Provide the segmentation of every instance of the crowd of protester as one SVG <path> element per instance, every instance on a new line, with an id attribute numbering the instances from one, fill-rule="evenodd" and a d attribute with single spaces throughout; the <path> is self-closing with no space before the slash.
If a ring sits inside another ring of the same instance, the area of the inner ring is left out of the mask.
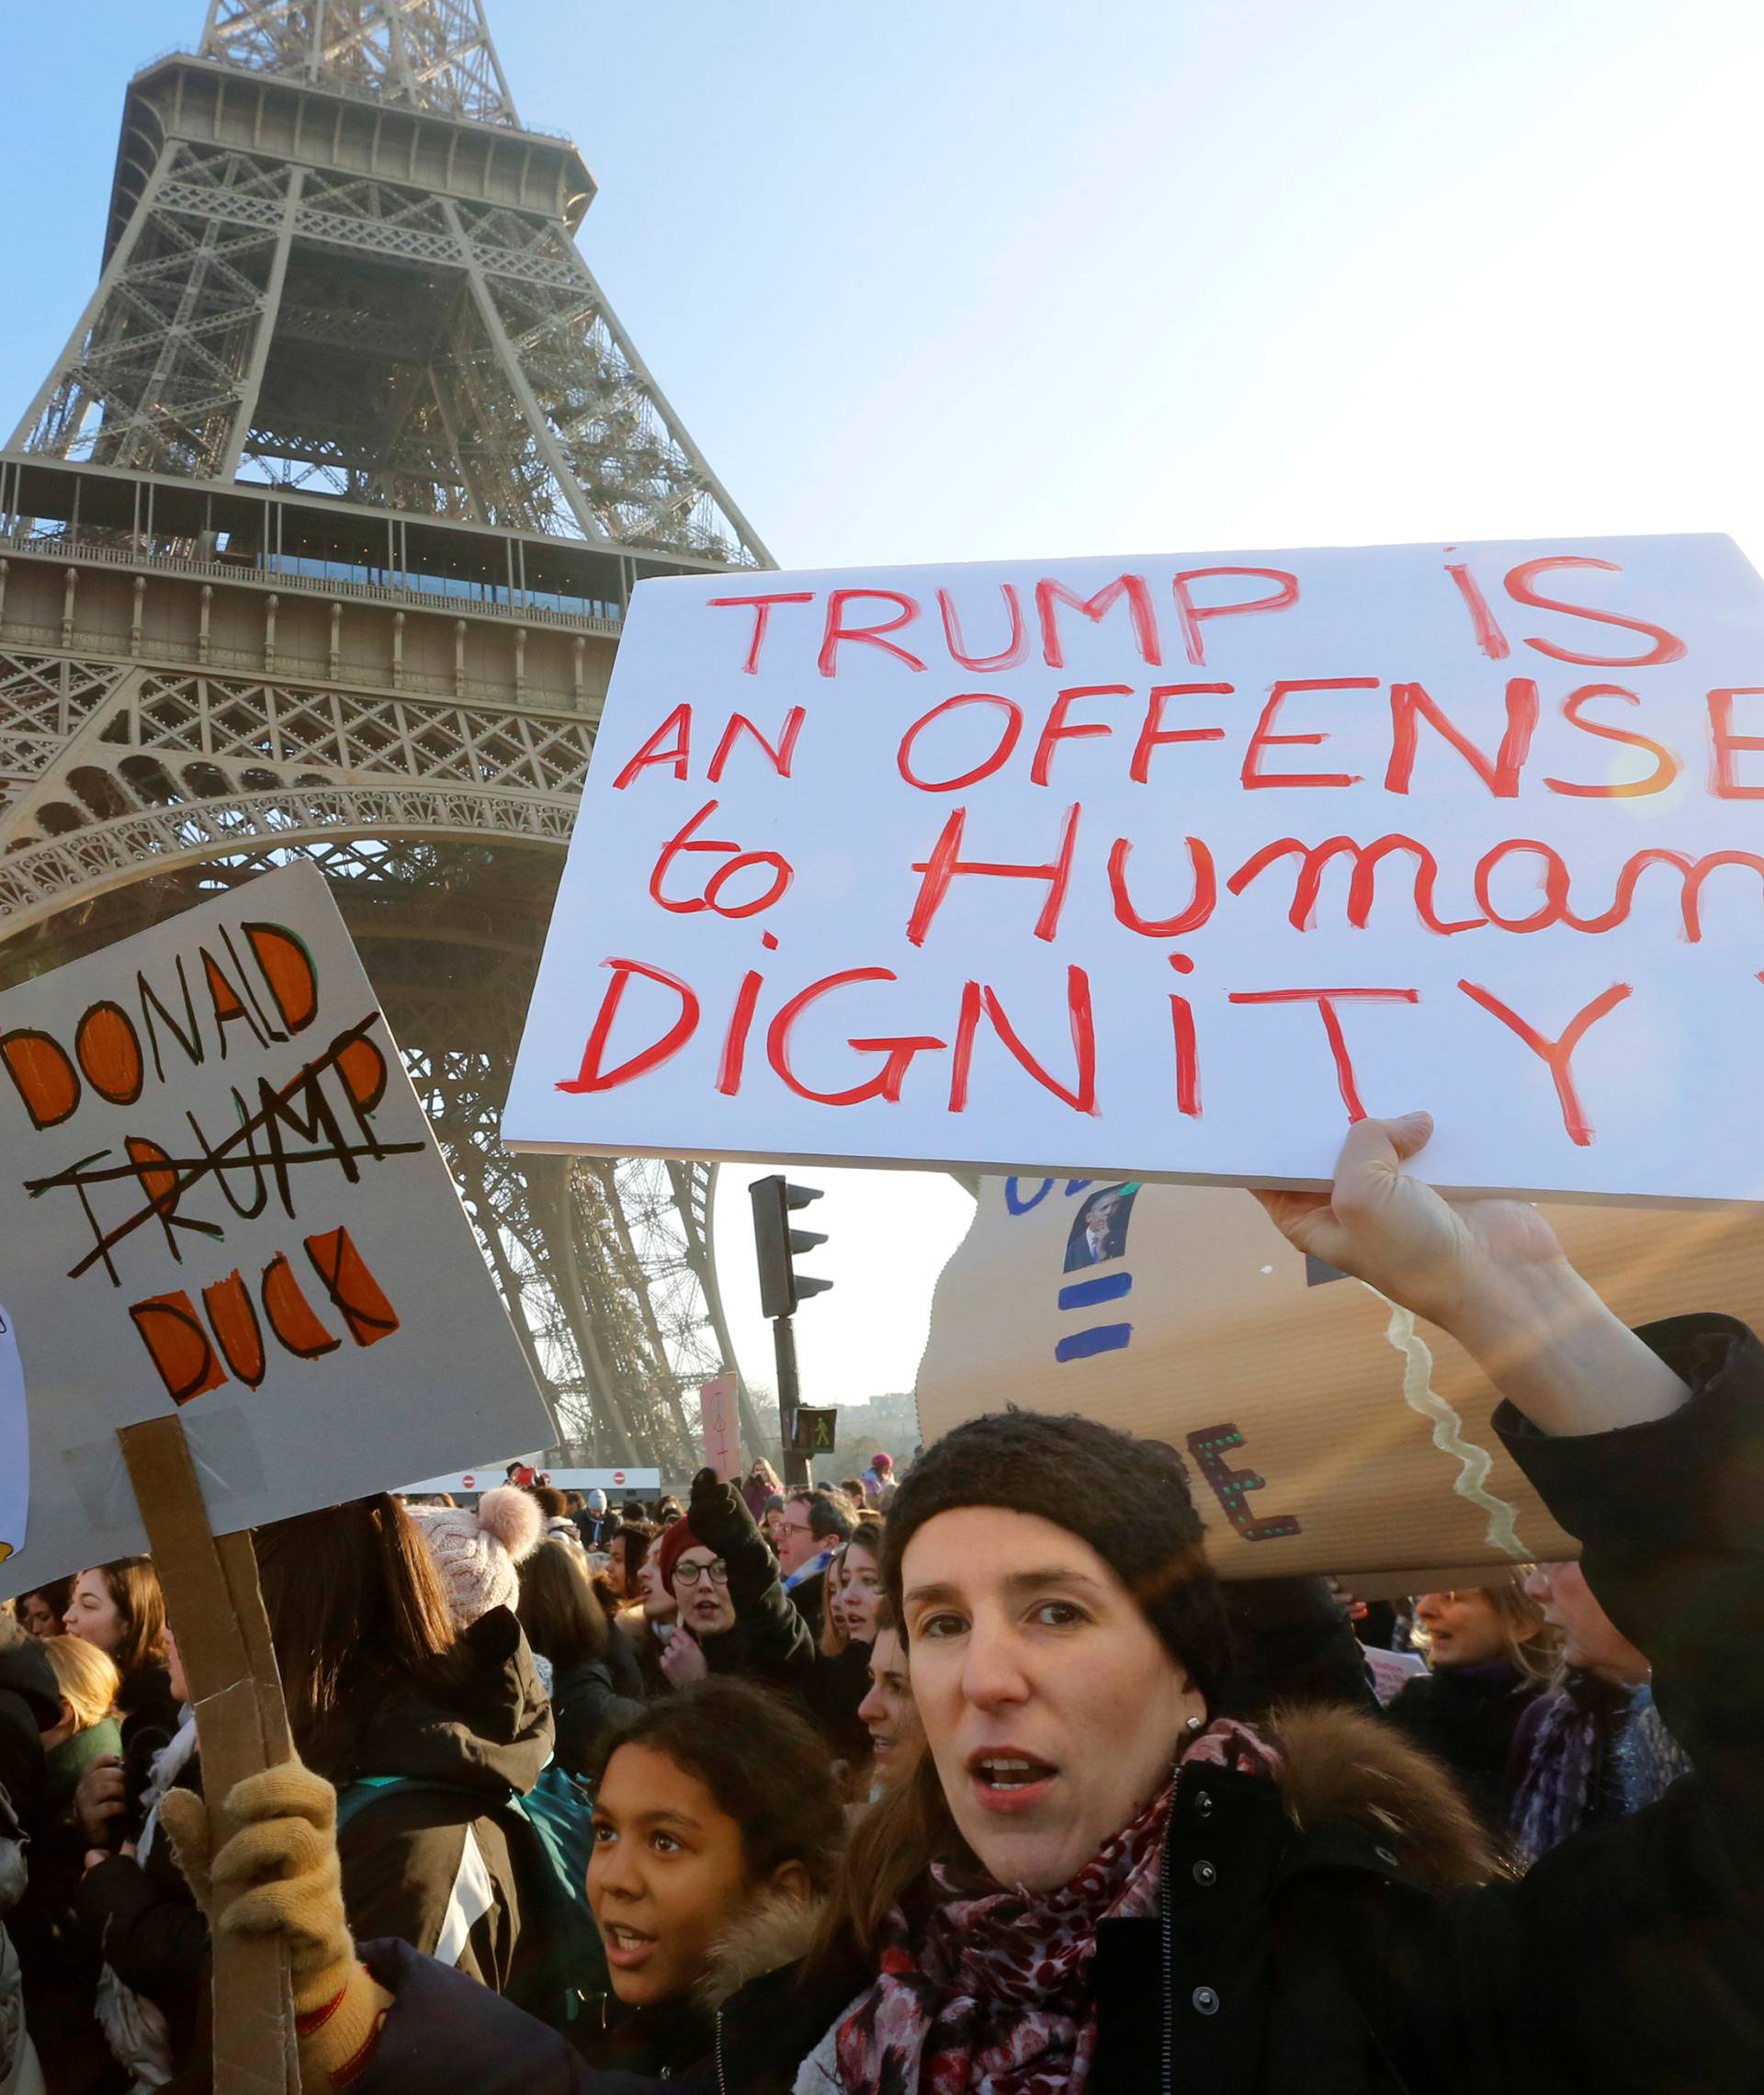
<path id="1" fill-rule="evenodd" d="M 1631 1334 L 1492 1202 L 1470 1220 L 1413 1179 L 1392 1214 L 1357 1184 L 1412 1145 L 1401 1124 L 1363 1123 L 1334 1196 L 1269 1196 L 1293 1239 L 1464 1337 L 1505 1397 L 1495 1426 L 1584 1554 L 1452 1589 L 1367 1594 L 1322 1578 L 1219 1585 L 1180 1455 L 1080 1419 L 1013 1412 L 970 1421 L 896 1472 L 887 1455 L 837 1486 L 787 1486 L 766 1462 L 650 1503 L 563 1491 L 520 1467 L 472 1506 L 376 1495 L 257 1532 L 256 1562 L 298 1757 L 228 1799 L 239 1834 L 210 1856 L 197 1722 L 152 1563 L 98 1564 L 19 1598 L 0 1625 L 0 2024 L 19 2094 L 114 2095 L 209 2086 L 212 1886 L 254 1886 L 218 1923 L 280 1933 L 288 1943 L 309 2091 L 623 2095 L 662 2087 L 752 2095 L 1133 2095 L 1136 2089 L 1720 2089 L 1764 2087 L 1764 1845 L 1760 1833 L 1764 1353 L 1743 1328 L 1703 1315 Z M 1526 1328 L 1535 1267 L 1577 1322 L 1566 1353 Z"/>

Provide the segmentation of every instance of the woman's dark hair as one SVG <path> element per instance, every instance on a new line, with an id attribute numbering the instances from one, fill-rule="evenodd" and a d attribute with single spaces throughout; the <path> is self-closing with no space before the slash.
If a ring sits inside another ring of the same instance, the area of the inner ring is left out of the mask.
<path id="1" fill-rule="evenodd" d="M 544 1541 L 519 1567 L 520 1597 L 515 1611 L 533 1649 L 547 1658 L 559 1671 L 605 1659 L 610 1641 L 609 1623 L 591 1582 L 582 1553 L 565 1540 Z"/>
<path id="2" fill-rule="evenodd" d="M 432 1558 L 401 1505 L 389 1494 L 379 1494 L 269 1524 L 254 1534 L 260 1582 L 295 1743 L 305 1759 L 322 1771 L 345 1720 L 364 1714 L 351 1690 L 368 1675 L 394 1671 L 419 1684 L 447 1689 L 457 1677 L 453 1617 Z"/>
<path id="3" fill-rule="evenodd" d="M 625 1557 L 624 1582 L 628 1591 L 634 1584 L 638 1574 L 643 1568 L 657 1532 L 646 1523 L 626 1522 L 616 1530 L 610 1539 L 614 1555 L 622 1547 Z"/>
<path id="4" fill-rule="evenodd" d="M 168 1658 L 165 1644 L 166 1615 L 160 1583 L 151 1557 L 142 1554 L 86 1568 L 102 1579 L 119 1613 L 120 1626 L 117 1643 L 110 1655 L 124 1678 L 146 1668 L 165 1665 Z"/>
<path id="5" fill-rule="evenodd" d="M 553 1487 L 543 1485 L 530 1487 L 530 1493 L 539 1507 L 541 1513 L 548 1519 L 565 1516 L 569 1511 L 564 1492 Z"/>
<path id="6" fill-rule="evenodd" d="M 741 1828 L 749 1882 L 762 1885 L 786 1863 L 800 1862 L 816 1894 L 824 1897 L 833 1885 L 843 1839 L 843 1808 L 828 1749 L 820 1736 L 790 1704 L 744 1681 L 725 1678 L 701 1681 L 650 1705 L 608 1731 L 597 1744 L 589 1776 L 597 1783 L 620 1748 L 639 1745 L 660 1754 L 703 1784 L 719 1808 Z"/>
<path id="7" fill-rule="evenodd" d="M 34 1597 L 40 1599 L 54 1616 L 57 1625 L 55 1634 L 59 1634 L 72 1594 L 73 1578 L 69 1576 L 46 1582 L 19 1595 L 15 1604 L 17 1611 L 22 1611 L 24 1603 Z"/>

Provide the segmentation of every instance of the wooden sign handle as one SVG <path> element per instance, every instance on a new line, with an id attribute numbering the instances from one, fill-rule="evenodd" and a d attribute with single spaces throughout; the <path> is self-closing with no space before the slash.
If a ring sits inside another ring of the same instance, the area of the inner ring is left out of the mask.
<path id="1" fill-rule="evenodd" d="M 174 1414 L 119 1429 L 119 1437 L 165 1600 L 196 1716 L 212 1852 L 233 1831 L 223 1804 L 237 1781 L 292 1759 L 293 1749 L 249 1533 L 213 1535 L 181 1421 Z M 212 1949 L 214 2095 L 300 2095 L 300 2085 L 286 1951 L 276 1940 L 234 1937 L 216 1931 Z"/>

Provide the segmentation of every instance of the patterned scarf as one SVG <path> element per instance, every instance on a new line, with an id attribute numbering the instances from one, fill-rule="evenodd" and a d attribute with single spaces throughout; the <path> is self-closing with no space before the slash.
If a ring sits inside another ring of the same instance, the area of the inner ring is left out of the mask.
<path id="1" fill-rule="evenodd" d="M 941 1900 L 915 1934 L 898 1908 L 884 1930 L 879 1980 L 837 2028 L 838 2085 L 853 2095 L 1081 2095 L 1098 2039 L 1091 1976 L 1098 1925 L 1105 1919 L 1148 1917 L 1157 1910 L 1164 1833 L 1183 1770 L 1203 1761 L 1272 1780 L 1279 1763 L 1272 1748 L 1246 1725 L 1220 1718 L 1189 1745 L 1175 1780 L 1065 1886 L 1046 1896 L 1000 1888 L 989 1877 L 937 1865 L 932 1876 Z"/>
<path id="2" fill-rule="evenodd" d="M 1633 1812 L 1657 1800 L 1691 1763 L 1661 1722 L 1646 1685 L 1631 1690 L 1577 1671 L 1537 1702 L 1537 1716 L 1518 1737 L 1515 1752 L 1521 1764 L 1509 1815 L 1516 1859 L 1525 1868 L 1584 1827 Z"/>
<path id="3" fill-rule="evenodd" d="M 1508 1812 L 1516 1860 L 1526 1868 L 1597 1818 L 1611 1745 L 1629 1700 L 1629 1691 L 1608 1686 L 1587 1673 L 1571 1673 L 1564 1683 L 1542 1696 L 1515 1746 L 1523 1761 Z"/>

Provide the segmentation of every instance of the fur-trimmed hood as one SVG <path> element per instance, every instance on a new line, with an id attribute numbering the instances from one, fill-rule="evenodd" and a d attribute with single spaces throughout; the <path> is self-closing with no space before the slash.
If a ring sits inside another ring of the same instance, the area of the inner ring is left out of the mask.
<path id="1" fill-rule="evenodd" d="M 1376 1718 L 1346 1707 L 1318 1704 L 1290 1707 L 1274 1712 L 1266 1727 L 1281 1756 L 1278 1781 L 1287 1816 L 1299 1833 L 1314 1833 L 1327 1827 L 1352 1827 L 1369 1833 L 1394 1855 L 1401 1874 L 1433 1889 L 1481 1884 L 1503 1873 L 1498 1857 L 1451 1776 L 1435 1760 Z"/>
<path id="2" fill-rule="evenodd" d="M 707 2015 L 716 2013 L 745 1985 L 804 1958 L 809 1953 L 824 1914 L 826 1901 L 767 1895 L 743 1915 L 739 1923 L 715 1943 L 706 1973 L 693 1991 L 695 2005 Z"/>

